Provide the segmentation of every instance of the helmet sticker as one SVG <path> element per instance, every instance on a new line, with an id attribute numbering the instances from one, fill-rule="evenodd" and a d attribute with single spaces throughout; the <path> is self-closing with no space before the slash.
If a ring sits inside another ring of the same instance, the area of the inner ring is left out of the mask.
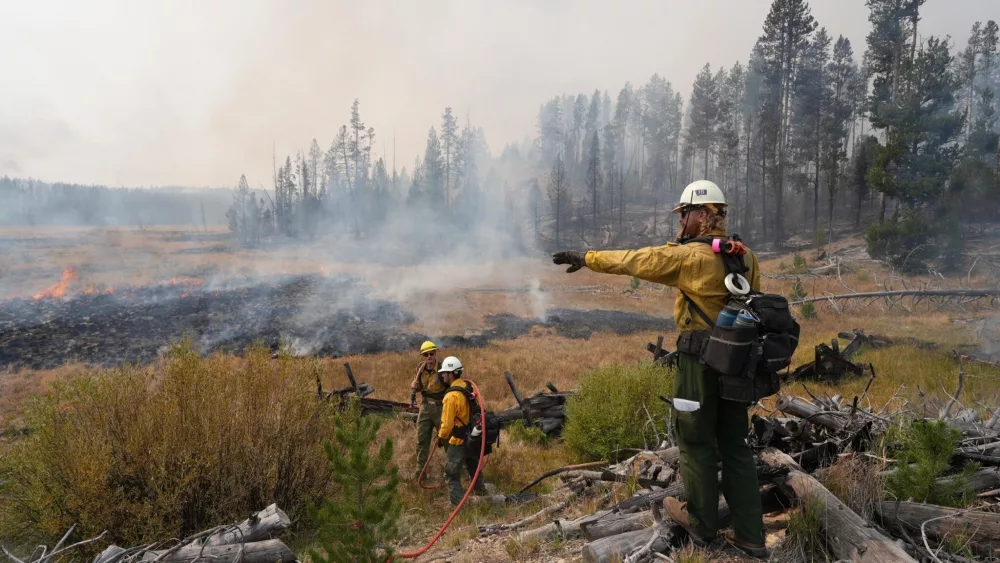
<path id="1" fill-rule="evenodd" d="M 703 196 L 707 195 L 708 191 L 707 189 L 696 189 L 695 192 L 696 195 Z"/>

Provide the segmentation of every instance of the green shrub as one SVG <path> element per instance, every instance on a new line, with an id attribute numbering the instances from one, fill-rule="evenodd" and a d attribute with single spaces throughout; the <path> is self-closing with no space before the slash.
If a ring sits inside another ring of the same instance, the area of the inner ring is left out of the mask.
<path id="1" fill-rule="evenodd" d="M 630 280 L 629 285 L 629 290 L 633 292 L 637 291 L 639 289 L 640 285 L 640 279 L 636 277 L 633 276 Z"/>
<path id="2" fill-rule="evenodd" d="M 536 426 L 526 426 L 525 422 L 521 420 L 517 420 L 505 428 L 509 435 L 510 442 L 531 445 L 546 445 L 548 442 L 548 437 L 541 429 Z"/>
<path id="3" fill-rule="evenodd" d="M 925 269 L 928 261 L 938 257 L 938 247 L 934 242 L 934 233 L 929 223 L 919 213 L 909 212 L 895 222 L 888 221 L 882 224 L 869 226 L 865 236 L 868 253 L 873 258 L 887 262 L 895 268 L 910 272 Z"/>
<path id="4" fill-rule="evenodd" d="M 896 471 L 887 478 L 886 488 L 893 498 L 954 507 L 965 507 L 971 501 L 970 494 L 966 490 L 967 478 L 978 470 L 978 464 L 967 464 L 961 474 L 946 480 L 940 480 L 950 469 L 950 459 L 961 438 L 960 432 L 939 421 L 916 421 L 899 433 L 902 449 L 894 454 L 897 464 Z"/>
<path id="5" fill-rule="evenodd" d="M 668 414 L 668 406 L 657 397 L 671 394 L 672 380 L 671 372 L 649 362 L 644 362 L 634 366 L 613 365 L 589 371 L 581 376 L 579 393 L 567 402 L 567 420 L 563 435 L 569 448 L 580 456 L 589 460 L 618 459 L 622 449 L 636 449 L 656 446 L 657 434 L 665 436 L 664 416 Z M 651 416 L 653 423 L 648 423 Z"/>
<path id="6" fill-rule="evenodd" d="M 795 253 L 793 257 L 793 263 L 791 273 L 798 274 L 802 274 L 807 272 L 808 268 L 806 260 L 801 254 Z"/>
<path id="7" fill-rule="evenodd" d="M 317 362 L 282 356 L 273 361 L 268 349 L 256 345 L 241 359 L 221 354 L 202 359 L 187 341 L 173 348 L 156 367 L 84 371 L 54 386 L 52 391 L 35 399 L 27 410 L 27 423 L 35 432 L 12 446 L 0 460 L 0 537 L 17 542 L 50 541 L 76 523 L 76 537 L 92 537 L 108 529 L 107 540 L 122 545 L 137 545 L 190 534 L 220 524 L 237 521 L 275 501 L 294 518 L 301 515 L 309 498 L 323 498 L 330 490 L 330 469 L 321 444 L 333 433 L 336 407 L 316 400 L 315 381 L 321 367 Z"/>
<path id="8" fill-rule="evenodd" d="M 334 481 L 338 489 L 335 495 L 326 499 L 320 508 L 311 506 L 310 515 L 319 527 L 317 535 L 321 548 L 309 551 L 313 561 L 319 563 L 383 563 L 393 552 L 389 544 L 396 539 L 402 510 L 398 487 L 399 481 L 398 468 L 392 464 L 393 442 L 389 437 L 381 445 L 377 445 L 377 436 L 382 420 L 376 416 L 361 417 L 355 401 L 347 415 L 337 420 L 335 442 L 327 442 L 326 451 Z"/>

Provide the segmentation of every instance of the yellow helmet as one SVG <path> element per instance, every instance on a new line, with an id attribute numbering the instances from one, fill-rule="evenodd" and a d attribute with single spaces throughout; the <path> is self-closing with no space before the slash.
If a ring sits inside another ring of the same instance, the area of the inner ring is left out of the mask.
<path id="1" fill-rule="evenodd" d="M 420 348 L 420 353 L 422 354 L 433 351 L 437 351 L 437 346 L 433 342 L 428 340 L 423 343 Z"/>

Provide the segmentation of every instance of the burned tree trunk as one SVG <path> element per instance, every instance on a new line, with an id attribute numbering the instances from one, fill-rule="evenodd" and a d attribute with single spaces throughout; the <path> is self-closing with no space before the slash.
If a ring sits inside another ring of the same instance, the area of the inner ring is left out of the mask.
<path id="1" fill-rule="evenodd" d="M 784 413 L 799 417 L 815 424 L 825 427 L 834 432 L 838 432 L 844 429 L 846 425 L 846 419 L 839 415 L 829 414 L 823 411 L 816 405 L 798 397 L 790 396 L 781 396 L 776 403 L 776 408 Z"/>
<path id="2" fill-rule="evenodd" d="M 818 502 L 823 508 L 822 524 L 828 540 L 828 546 L 837 558 L 863 563 L 884 563 L 917 562 L 889 538 L 883 535 L 857 514 L 849 508 L 814 478 L 803 471 L 788 455 L 769 447 L 760 453 L 760 458 L 771 466 L 789 468 L 788 475 L 775 477 L 775 482 L 787 493 L 794 496 L 801 502 Z"/>

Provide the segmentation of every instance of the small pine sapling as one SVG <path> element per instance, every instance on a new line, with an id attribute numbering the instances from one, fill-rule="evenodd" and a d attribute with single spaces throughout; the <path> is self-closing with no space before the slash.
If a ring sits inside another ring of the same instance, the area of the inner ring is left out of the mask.
<path id="1" fill-rule="evenodd" d="M 392 464 L 393 442 L 389 437 L 372 453 L 372 445 L 376 443 L 381 420 L 374 416 L 361 417 L 355 403 L 337 422 L 334 442 L 327 442 L 325 446 L 337 492 L 333 496 L 324 500 L 320 507 L 312 507 L 311 513 L 318 526 L 318 538 L 321 550 L 311 550 L 312 561 L 319 563 L 383 563 L 392 552 L 389 543 L 396 538 L 402 509 L 398 489 L 399 479 L 398 468 Z"/>

